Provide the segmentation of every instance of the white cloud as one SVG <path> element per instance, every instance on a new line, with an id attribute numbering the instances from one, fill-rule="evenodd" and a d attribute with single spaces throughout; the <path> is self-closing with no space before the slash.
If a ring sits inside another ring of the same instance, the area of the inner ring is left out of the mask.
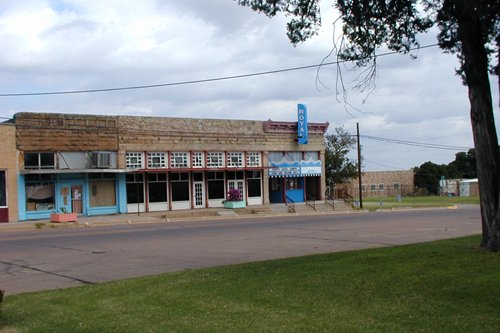
<path id="1" fill-rule="evenodd" d="M 118 0 L 95 1 L 79 0 L 26 0 L 3 2 L 0 6 L 0 43 L 4 46 L 0 58 L 0 93 L 75 90 L 169 83 L 257 72 L 319 63 L 329 52 L 332 46 L 332 32 L 330 23 L 335 17 L 335 9 L 323 2 L 323 27 L 319 35 L 295 47 L 289 44 L 285 32 L 286 19 L 281 16 L 270 19 L 247 8 L 239 7 L 234 1 L 204 0 L 167 1 L 163 0 L 124 1 Z M 232 80 L 140 90 L 36 97 L 2 98 L 1 117 L 9 117 L 18 112 L 26 111 L 249 119 L 294 121 L 297 102 L 308 104 L 310 121 L 318 122 L 329 121 L 331 129 L 342 125 L 353 134 L 358 121 L 363 134 L 414 141 L 466 146 L 471 145 L 467 92 L 453 72 L 458 63 L 454 57 L 431 48 L 419 51 L 417 60 L 397 55 L 378 58 L 377 89 L 364 104 L 364 96 L 350 89 L 355 74 L 343 71 L 349 102 L 359 110 L 348 108 L 336 97 L 336 66 L 324 66 L 319 71 L 322 84 L 316 84 L 316 69 L 311 69 Z M 392 165 L 398 168 L 408 168 L 430 160 L 441 163 L 452 161 L 455 152 L 390 145 L 377 142 L 363 142 L 367 169 L 383 169 L 382 165 Z M 435 42 L 431 37 L 425 35 L 422 44 Z M 495 89 L 495 102 L 498 106 L 498 93 Z"/>

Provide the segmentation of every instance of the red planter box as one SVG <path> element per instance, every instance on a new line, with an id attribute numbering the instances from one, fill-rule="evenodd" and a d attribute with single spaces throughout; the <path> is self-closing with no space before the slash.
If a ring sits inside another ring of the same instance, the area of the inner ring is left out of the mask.
<path id="1" fill-rule="evenodd" d="M 52 213 L 50 216 L 51 223 L 52 222 L 60 223 L 69 222 L 77 222 L 77 214 L 75 213 Z"/>

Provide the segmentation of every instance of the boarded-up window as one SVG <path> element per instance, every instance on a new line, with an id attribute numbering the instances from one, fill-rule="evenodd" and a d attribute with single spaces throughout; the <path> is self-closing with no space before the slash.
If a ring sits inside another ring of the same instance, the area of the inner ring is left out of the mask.
<path id="1" fill-rule="evenodd" d="M 113 180 L 104 180 L 100 181 L 90 181 L 90 207 L 103 207 L 116 206 L 116 202 L 115 181 Z"/>

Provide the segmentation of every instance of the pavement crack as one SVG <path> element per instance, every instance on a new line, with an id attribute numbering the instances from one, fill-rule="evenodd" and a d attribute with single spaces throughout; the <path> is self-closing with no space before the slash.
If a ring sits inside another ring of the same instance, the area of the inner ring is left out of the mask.
<path id="1" fill-rule="evenodd" d="M 52 272 L 25 265 L 2 261 L 0 261 L 0 263 L 7 265 L 16 267 L 23 268 L 39 272 L 51 275 L 65 278 L 85 284 L 89 284 L 92 285 L 97 283 L 90 281 L 89 281 L 74 277 L 62 274 Z"/>
<path id="2" fill-rule="evenodd" d="M 50 248 L 60 249 L 67 250 L 75 251 L 80 252 L 95 254 L 103 254 L 107 252 L 103 251 L 94 251 L 79 249 L 65 247 L 53 246 L 47 246 Z"/>

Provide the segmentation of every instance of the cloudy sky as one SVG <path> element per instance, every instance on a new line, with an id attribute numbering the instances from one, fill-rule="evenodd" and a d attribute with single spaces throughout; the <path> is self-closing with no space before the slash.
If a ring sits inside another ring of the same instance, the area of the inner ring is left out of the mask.
<path id="1" fill-rule="evenodd" d="M 1 0 L 0 5 L 0 94 L 70 91 L 173 83 L 253 73 L 318 64 L 328 55 L 332 47 L 333 31 L 330 23 L 337 17 L 329 1 L 323 1 L 322 14 L 323 26 L 317 37 L 295 47 L 290 44 L 285 33 L 286 18 L 280 17 L 270 19 L 238 5 L 232 0 L 149 0 L 133 1 L 111 0 L 94 1 L 82 0 Z M 454 56 L 442 54 L 437 47 L 416 51 L 417 60 L 397 54 L 378 58 L 376 89 L 363 104 L 366 95 L 351 88 L 357 74 L 350 71 L 350 66 L 342 66 L 349 101 L 355 108 L 346 107 L 336 96 L 336 66 L 330 66 L 236 79 L 147 89 L 62 95 L 0 97 L 0 117 L 8 118 L 19 112 L 42 112 L 208 118 L 296 121 L 297 102 L 307 104 L 310 122 L 330 122 L 330 132 L 339 125 L 355 135 L 357 122 L 362 135 L 416 142 L 472 148 L 467 92 L 454 72 L 457 62 Z M 395 170 L 411 168 L 429 160 L 438 163 L 450 163 L 457 151 L 409 146 L 362 138 L 364 170 Z M 432 34 L 421 37 L 421 45 L 435 44 L 436 40 Z M 498 119 L 498 88 L 493 85 L 495 113 Z M 336 61 L 333 56 L 325 61 Z"/>

